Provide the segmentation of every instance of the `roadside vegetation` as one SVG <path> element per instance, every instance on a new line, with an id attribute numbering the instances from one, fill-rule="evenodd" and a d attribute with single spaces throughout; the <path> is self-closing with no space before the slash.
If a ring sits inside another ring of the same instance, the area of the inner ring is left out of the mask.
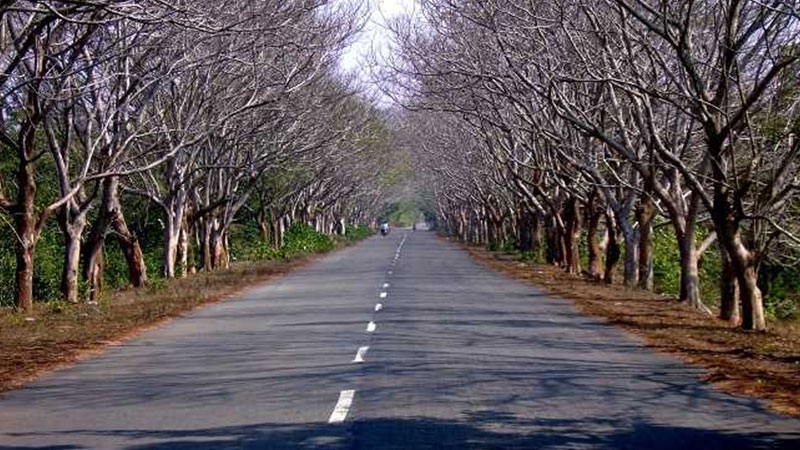
<path id="1" fill-rule="evenodd" d="M 0 5 L 0 293 L 0 308 L 11 308 L 35 322 L 39 304 L 52 305 L 97 304 L 116 289 L 152 287 L 194 273 L 227 269 L 235 260 L 290 259 L 303 252 L 332 249 L 336 238 L 363 234 L 375 221 L 384 199 L 402 180 L 404 170 L 392 153 L 389 119 L 349 76 L 338 71 L 339 57 L 366 21 L 367 5 L 360 1 L 250 2 L 103 0 L 92 2 L 50 1 L 11 1 Z"/>

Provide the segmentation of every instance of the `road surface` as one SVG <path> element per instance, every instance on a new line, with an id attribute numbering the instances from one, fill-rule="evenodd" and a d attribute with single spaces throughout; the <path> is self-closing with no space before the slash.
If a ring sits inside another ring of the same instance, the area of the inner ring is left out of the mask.
<path id="1" fill-rule="evenodd" d="M 576 312 L 569 302 L 494 273 L 474 263 L 463 251 L 434 237 L 432 233 L 398 230 L 386 238 L 377 237 L 325 257 L 308 267 L 254 289 L 232 301 L 208 307 L 108 351 L 104 355 L 51 374 L 0 399 L 0 449 L 373 449 L 726 449 L 773 448 L 800 449 L 800 421 L 771 413 L 755 400 L 724 394 L 696 381 L 700 370 L 649 350 L 619 330 Z"/>

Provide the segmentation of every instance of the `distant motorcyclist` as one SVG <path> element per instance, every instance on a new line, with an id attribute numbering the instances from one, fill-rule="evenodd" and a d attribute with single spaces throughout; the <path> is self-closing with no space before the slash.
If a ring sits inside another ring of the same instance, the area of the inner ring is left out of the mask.
<path id="1" fill-rule="evenodd" d="M 380 231 L 382 236 L 387 236 L 389 232 L 389 225 L 387 222 L 383 222 L 380 226 Z"/>

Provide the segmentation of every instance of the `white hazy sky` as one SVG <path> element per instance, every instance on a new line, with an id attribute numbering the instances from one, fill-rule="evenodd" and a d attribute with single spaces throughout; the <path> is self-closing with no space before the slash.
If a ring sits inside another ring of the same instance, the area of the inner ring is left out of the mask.
<path id="1" fill-rule="evenodd" d="M 386 23 L 396 16 L 406 13 L 413 13 L 416 7 L 415 0 L 368 0 L 371 11 L 369 20 L 358 39 L 342 56 L 340 64 L 345 71 L 359 73 L 364 82 L 368 81 L 368 70 L 366 57 L 373 48 L 380 54 L 388 50 L 390 42 L 385 29 Z"/>

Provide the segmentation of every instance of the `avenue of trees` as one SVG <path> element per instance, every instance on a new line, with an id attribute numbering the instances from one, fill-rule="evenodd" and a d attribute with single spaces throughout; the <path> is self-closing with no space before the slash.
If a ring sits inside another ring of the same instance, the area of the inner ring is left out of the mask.
<path id="1" fill-rule="evenodd" d="M 97 300 L 110 271 L 124 272 L 125 284 L 142 287 L 151 277 L 178 277 L 195 270 L 212 270 L 229 266 L 233 250 L 256 241 L 272 249 L 281 249 L 286 231 L 300 222 L 325 235 L 344 234 L 359 224 L 370 224 L 387 188 L 387 118 L 338 70 L 338 59 L 363 24 L 367 5 L 354 1 L 304 0 L 209 1 L 201 0 L 147 0 L 41 1 L 9 0 L 0 4 L 0 271 L 3 300 L 32 314 L 34 301 L 51 297 L 45 278 L 59 268 L 58 296 L 65 301 Z"/>
<path id="2" fill-rule="evenodd" d="M 392 27 L 396 48 L 380 77 L 387 91 L 406 106 L 401 133 L 433 192 L 438 226 L 465 241 L 541 254 L 565 270 L 612 282 L 619 272 L 626 286 L 654 289 L 654 239 L 668 230 L 678 263 L 680 301 L 710 312 L 706 304 L 718 305 L 720 317 L 751 331 L 766 328 L 765 299 L 778 290 L 776 274 L 783 273 L 781 290 L 798 290 L 800 267 L 800 2 L 789 0 L 419 0 L 419 18 L 398 20 Z M 719 261 L 714 283 L 719 283 L 718 299 L 701 298 L 703 260 Z"/>

